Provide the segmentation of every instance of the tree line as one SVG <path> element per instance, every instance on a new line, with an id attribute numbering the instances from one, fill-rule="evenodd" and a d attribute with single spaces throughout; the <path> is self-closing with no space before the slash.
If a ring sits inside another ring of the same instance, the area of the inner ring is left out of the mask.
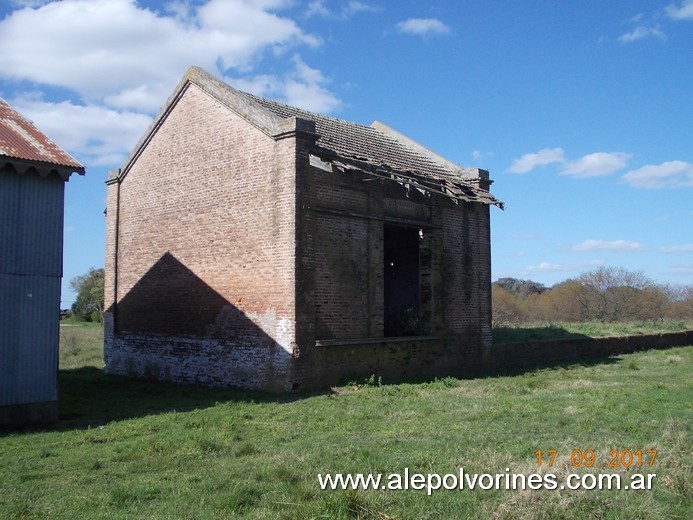
<path id="1" fill-rule="evenodd" d="M 620 322 L 658 320 L 693 320 L 693 285 L 678 286 L 658 284 L 640 271 L 631 271 L 617 267 L 601 267 L 559 283 L 549 288 L 537 282 L 512 278 L 501 278 L 492 285 L 492 317 L 494 326 L 504 326 L 527 322 Z"/>
<path id="2" fill-rule="evenodd" d="M 693 320 L 693 285 L 665 285 L 656 283 L 640 271 L 631 271 L 616 267 L 602 267 L 559 283 L 550 288 L 534 281 L 511 278 L 502 278 L 492 284 L 492 324 L 497 327 L 529 322 L 620 322 L 658 320 Z M 91 268 L 86 274 L 73 278 L 70 283 L 71 288 L 78 294 L 71 310 L 73 315 L 86 321 L 101 322 L 104 310 L 104 269 Z"/>

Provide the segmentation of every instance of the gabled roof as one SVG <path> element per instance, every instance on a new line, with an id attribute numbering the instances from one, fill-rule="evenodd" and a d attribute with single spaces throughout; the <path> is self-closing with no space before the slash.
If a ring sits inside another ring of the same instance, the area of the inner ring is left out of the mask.
<path id="1" fill-rule="evenodd" d="M 502 208 L 504 204 L 479 185 L 484 182 L 488 184 L 488 171 L 462 168 L 379 122 L 367 126 L 312 112 L 237 90 L 197 67 L 191 67 L 139 143 L 122 169 L 112 173 L 111 182 L 125 175 L 135 159 L 189 85 L 193 83 L 271 137 L 277 138 L 286 132 L 286 126 L 281 123 L 293 118 L 296 122 L 293 128 L 298 129 L 301 121 L 308 121 L 311 128 L 304 127 L 304 131 L 315 134 L 316 140 L 313 152 L 319 158 L 333 163 L 341 170 L 358 170 L 374 176 L 412 185 L 426 191 L 433 191 L 448 196 L 454 200 L 464 200 L 496 205 Z"/>
<path id="2" fill-rule="evenodd" d="M 358 124 L 308 111 L 246 93 L 241 94 L 281 118 L 297 117 L 315 122 L 316 132 L 319 136 L 317 144 L 342 156 L 366 159 L 370 162 L 384 164 L 395 169 L 457 177 L 469 172 L 411 141 L 403 142 L 404 137 L 381 123 L 375 122 L 369 126 Z"/>
<path id="3" fill-rule="evenodd" d="M 83 175 L 85 171 L 84 166 L 53 142 L 32 123 L 15 110 L 6 102 L 0 98 L 0 169 L 10 163 L 15 170 L 22 172 L 34 167 L 43 176 L 55 171 L 64 178 L 69 178 L 70 174 L 76 172 Z"/>

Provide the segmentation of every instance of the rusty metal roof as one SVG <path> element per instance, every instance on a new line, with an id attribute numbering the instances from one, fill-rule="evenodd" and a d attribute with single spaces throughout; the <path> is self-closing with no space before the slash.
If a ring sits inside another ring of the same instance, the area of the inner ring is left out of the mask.
<path id="1" fill-rule="evenodd" d="M 0 160 L 4 156 L 8 158 L 34 162 L 57 166 L 61 170 L 67 170 L 81 174 L 85 172 L 84 166 L 63 150 L 43 133 L 30 121 L 25 118 L 0 97 Z"/>

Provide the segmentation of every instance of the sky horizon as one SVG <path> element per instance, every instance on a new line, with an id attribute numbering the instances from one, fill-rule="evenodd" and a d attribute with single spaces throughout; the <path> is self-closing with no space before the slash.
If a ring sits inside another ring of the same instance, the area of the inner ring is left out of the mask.
<path id="1" fill-rule="evenodd" d="M 0 5 L 0 96 L 88 168 L 85 176 L 73 175 L 66 188 L 63 294 L 61 308 L 70 307 L 76 297 L 69 287 L 70 279 L 104 263 L 106 177 L 110 170 L 120 167 L 187 69 L 194 64 L 241 90 L 357 123 L 382 122 L 461 166 L 488 169 L 494 181 L 491 192 L 506 203 L 506 211 L 491 207 L 492 279 L 510 277 L 533 280 L 548 286 L 605 265 L 643 272 L 657 282 L 679 285 L 693 282 L 693 0 L 615 0 L 611 2 L 501 3 L 472 0 L 458 2 L 286 0 L 8 0 Z"/>

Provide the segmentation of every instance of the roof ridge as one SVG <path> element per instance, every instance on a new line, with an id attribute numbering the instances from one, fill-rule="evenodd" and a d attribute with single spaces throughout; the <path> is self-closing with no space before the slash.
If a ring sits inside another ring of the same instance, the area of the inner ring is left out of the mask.
<path id="1" fill-rule="evenodd" d="M 453 162 L 407 136 L 401 133 L 389 126 L 377 120 L 370 125 L 370 127 L 396 140 L 406 146 L 411 148 L 417 152 L 422 154 L 428 158 L 456 172 L 463 173 L 469 173 L 467 169 Z"/>
<path id="2" fill-rule="evenodd" d="M 364 124 L 309 110 L 280 101 L 260 96 L 230 87 L 240 94 L 257 103 L 264 108 L 271 106 L 282 108 L 286 113 L 295 113 L 309 118 L 313 120 L 320 120 L 343 125 L 369 133 L 377 133 L 380 138 L 407 148 L 410 152 L 436 164 L 440 169 L 444 170 L 448 175 L 457 176 L 471 173 L 470 171 L 458 165 L 418 143 L 412 139 L 377 121 L 370 125 Z"/>
<path id="3" fill-rule="evenodd" d="M 290 110 L 291 111 L 297 111 L 315 117 L 327 119 L 336 122 L 350 125 L 366 129 L 373 129 L 371 126 L 322 113 L 309 110 L 277 100 L 257 95 L 252 93 L 239 90 L 234 87 L 230 86 L 232 88 L 242 95 L 261 102 L 266 102 L 281 106 Z"/>

